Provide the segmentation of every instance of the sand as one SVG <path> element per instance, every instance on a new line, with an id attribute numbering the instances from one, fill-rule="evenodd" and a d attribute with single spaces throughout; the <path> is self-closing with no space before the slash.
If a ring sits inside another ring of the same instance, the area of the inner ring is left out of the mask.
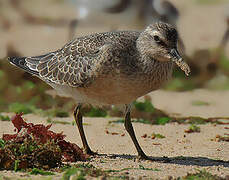
<path id="1" fill-rule="evenodd" d="M 214 138 L 218 135 L 222 136 L 229 133 L 229 124 L 220 125 L 212 124 L 197 125 L 201 128 L 199 133 L 184 133 L 191 126 L 187 124 L 169 123 L 165 125 L 151 125 L 139 123 L 133 123 L 137 138 L 142 147 L 147 155 L 158 161 L 142 161 L 135 158 L 137 154 L 134 146 L 128 134 L 125 130 L 123 124 L 108 123 L 121 118 L 84 118 L 86 135 L 91 148 L 100 155 L 92 157 L 89 163 L 104 170 L 120 170 L 124 168 L 134 168 L 114 173 L 116 175 L 127 175 L 131 177 L 155 178 L 164 179 L 169 176 L 176 177 L 181 177 L 193 172 L 204 169 L 213 174 L 223 177 L 229 174 L 229 143 L 224 141 L 219 142 Z M 228 117 L 229 113 L 227 108 L 228 104 L 224 100 L 229 98 L 229 94 L 225 92 L 218 92 L 221 96 L 224 95 L 224 99 L 217 98 L 213 99 L 208 99 L 209 105 L 201 107 L 192 106 L 193 99 L 199 99 L 195 93 L 202 94 L 203 100 L 206 94 L 210 97 L 216 93 L 203 90 L 198 90 L 192 92 L 180 93 L 161 91 L 151 93 L 155 106 L 162 108 L 166 111 L 180 116 L 195 115 L 208 117 L 223 116 Z M 53 124 L 51 130 L 59 132 L 63 131 L 66 135 L 66 139 L 81 146 L 81 140 L 77 129 L 74 125 Z M 23 117 L 29 122 L 47 124 L 47 118 L 36 115 L 30 114 Z M 0 121 L 0 136 L 4 133 L 13 133 L 13 125 L 9 122 L 4 122 Z M 153 132 L 161 134 L 166 137 L 162 139 L 154 139 L 150 138 Z M 0 172 L 0 174 L 7 176 L 20 176 L 21 173 L 8 172 Z M 72 122 L 74 117 L 67 118 L 55 118 L 52 120 L 58 120 Z M 159 169 L 159 171 L 142 170 L 138 169 L 140 165 L 146 168 Z M 215 114 L 212 110 L 217 106 L 222 108 Z M 60 174 L 55 177 L 59 178 L 63 175 Z M 195 113 L 198 108 L 202 110 Z M 166 98 L 167 102 L 161 99 Z M 145 133 L 148 137 L 144 138 Z M 186 99 L 182 102 L 180 99 Z M 113 136 L 112 133 L 118 133 Z M 173 104 L 172 108 L 169 104 Z"/>
<path id="2" fill-rule="evenodd" d="M 229 134 L 229 125 L 220 125 L 210 124 L 200 125 L 200 132 L 187 134 L 183 131 L 188 129 L 189 125 L 170 123 L 163 126 L 133 123 L 136 135 L 145 153 L 159 161 L 140 161 L 136 159 L 136 151 L 130 138 L 124 128 L 122 124 L 109 124 L 109 120 L 116 120 L 120 118 L 85 118 L 86 125 L 85 130 L 90 145 L 93 150 L 98 152 L 100 156 L 92 157 L 89 163 L 104 170 L 120 170 L 124 168 L 133 168 L 127 170 L 116 173 L 116 175 L 127 175 L 134 178 L 142 177 L 144 179 L 154 178 L 163 179 L 170 177 L 180 177 L 196 171 L 204 169 L 213 174 L 223 177 L 229 174 L 229 142 L 218 142 L 214 140 L 217 135 Z M 221 3 L 202 5 L 193 0 L 187 1 L 171 0 L 180 10 L 181 16 L 178 26 L 179 33 L 184 40 L 188 56 L 196 50 L 214 48 L 218 45 L 226 29 L 225 18 L 226 8 L 228 5 L 227 1 L 221 1 Z M 12 24 L 11 28 L 7 31 L 0 29 L 1 40 L 0 43 L 0 58 L 6 57 L 6 45 L 10 42 L 18 51 L 24 55 L 29 56 L 42 54 L 62 47 L 68 40 L 68 30 L 66 26 L 56 28 L 46 26 L 30 25 L 26 24 L 20 16 L 9 5 L 6 1 L 0 3 L 4 6 L 4 11 Z M 152 98 L 152 103 L 158 108 L 171 114 L 178 116 L 225 117 L 229 117 L 229 91 L 212 91 L 201 89 L 189 92 L 175 92 L 157 91 L 150 94 Z M 74 7 L 64 4 L 61 5 L 48 3 L 45 8 L 42 1 L 36 1 L 36 7 L 32 6 L 29 0 L 25 0 L 25 5 L 32 13 L 46 16 L 70 18 L 76 17 L 76 13 Z M 94 23 L 93 27 L 89 27 L 87 23 L 82 22 L 76 31 L 76 36 L 96 32 L 107 31 L 118 26 L 106 21 L 109 16 L 100 16 L 104 19 L 100 22 L 107 22 L 106 26 Z M 56 132 L 62 132 L 67 135 L 66 139 L 81 146 L 81 142 L 79 134 L 75 126 L 70 125 L 52 124 L 54 125 L 50 128 Z M 47 118 L 31 114 L 24 116 L 28 122 L 47 124 Z M 0 121 L 0 137 L 5 133 L 13 133 L 13 128 L 11 122 L 4 122 Z M 25 173 L 6 171 L 1 171 L 0 175 L 10 177 L 29 177 Z M 143 138 L 142 136 L 146 134 L 150 137 L 152 133 L 160 133 L 166 137 L 162 139 Z M 134 29 L 134 24 L 126 23 L 118 28 L 121 29 Z M 203 101 L 209 103 L 209 105 L 201 106 L 196 106 L 192 105 L 194 101 Z M 158 169 L 159 171 L 142 170 L 134 168 L 139 168 L 139 165 L 148 168 Z M 57 173 L 52 179 L 60 179 L 62 175 Z M 62 120 L 72 122 L 73 117 L 60 119 Z M 119 133 L 117 135 L 107 134 L 106 131 Z M 29 176 L 38 180 L 41 176 Z M 226 50 L 228 56 L 229 48 L 227 45 Z"/>

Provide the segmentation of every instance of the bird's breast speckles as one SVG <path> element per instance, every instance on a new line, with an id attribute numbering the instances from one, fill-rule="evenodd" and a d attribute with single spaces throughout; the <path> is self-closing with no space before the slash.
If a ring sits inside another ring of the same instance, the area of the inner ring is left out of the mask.
<path id="1" fill-rule="evenodd" d="M 138 87 L 139 89 L 140 82 L 129 82 L 129 80 L 123 77 L 119 76 L 110 74 L 110 75 L 98 78 L 89 86 L 85 88 L 77 88 L 77 90 L 89 99 L 94 99 L 94 100 L 99 102 L 102 104 L 121 104 L 130 103 L 138 97 L 142 95 L 144 93 L 142 92 L 137 91 L 136 87 Z M 115 74 L 119 74 L 121 72 L 114 72 Z"/>
<path id="2" fill-rule="evenodd" d="M 122 67 L 115 68 L 111 71 L 105 73 L 101 75 L 93 81 L 90 85 L 85 88 L 77 88 L 77 90 L 89 99 L 92 99 L 103 104 L 126 104 L 130 103 L 136 99 L 148 93 L 161 87 L 171 76 L 172 68 L 170 64 L 164 64 L 165 71 L 161 72 L 162 71 L 157 71 L 151 72 L 149 77 L 149 72 L 138 74 L 138 68 L 134 74 L 133 70 L 125 70 L 124 72 Z"/>

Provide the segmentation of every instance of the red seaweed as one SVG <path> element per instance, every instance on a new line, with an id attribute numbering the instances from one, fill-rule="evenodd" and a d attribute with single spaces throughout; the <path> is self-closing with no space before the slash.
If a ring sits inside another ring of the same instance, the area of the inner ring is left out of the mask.
<path id="1" fill-rule="evenodd" d="M 3 134 L 2 139 L 5 143 L 4 147 L 0 148 L 1 155 L 0 158 L 0 169 L 12 169 L 15 165 L 16 159 L 19 163 L 19 167 L 28 168 L 38 167 L 40 168 L 45 167 L 52 168 L 60 166 L 62 162 L 68 162 L 85 161 L 88 156 L 84 154 L 82 150 L 76 144 L 63 140 L 66 136 L 62 133 L 56 133 L 50 130 L 52 124 L 46 126 L 42 124 L 37 124 L 29 123 L 25 122 L 22 117 L 22 113 L 12 116 L 11 120 L 15 128 L 16 134 Z"/>

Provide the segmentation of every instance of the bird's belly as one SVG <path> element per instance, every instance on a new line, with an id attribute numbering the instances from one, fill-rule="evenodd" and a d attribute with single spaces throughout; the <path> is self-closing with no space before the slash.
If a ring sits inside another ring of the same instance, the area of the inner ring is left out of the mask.
<path id="1" fill-rule="evenodd" d="M 146 94 L 160 87 L 161 83 L 157 83 L 157 84 L 150 82 L 150 80 L 142 79 L 130 79 L 122 77 L 111 77 L 107 78 L 100 78 L 96 80 L 89 87 L 83 88 L 77 88 L 76 91 L 77 91 L 81 94 L 87 98 L 88 103 L 95 104 L 128 104 L 132 102 L 137 99 L 137 98 Z"/>
<path id="2" fill-rule="evenodd" d="M 76 100 L 77 103 L 88 103 L 94 105 L 108 105 L 113 104 L 115 105 L 128 104 L 132 102 L 138 98 L 148 93 L 161 87 L 162 84 L 169 79 L 171 72 L 165 75 L 167 76 L 162 76 L 159 78 L 153 75 L 150 79 L 149 76 L 138 76 L 130 77 L 114 74 L 101 77 L 97 77 L 91 84 L 86 87 L 71 87 L 67 85 L 50 84 L 53 88 L 57 90 L 58 94 L 61 96 L 70 97 Z"/>

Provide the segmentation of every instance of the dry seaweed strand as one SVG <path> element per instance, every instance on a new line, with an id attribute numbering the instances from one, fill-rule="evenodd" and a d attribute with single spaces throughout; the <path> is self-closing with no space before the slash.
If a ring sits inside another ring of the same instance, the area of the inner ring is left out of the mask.
<path id="1" fill-rule="evenodd" d="M 181 70 L 185 72 L 186 76 L 189 76 L 190 70 L 190 68 L 186 62 L 185 62 L 181 59 L 177 60 L 174 60 L 174 61 L 178 67 L 180 67 Z"/>

